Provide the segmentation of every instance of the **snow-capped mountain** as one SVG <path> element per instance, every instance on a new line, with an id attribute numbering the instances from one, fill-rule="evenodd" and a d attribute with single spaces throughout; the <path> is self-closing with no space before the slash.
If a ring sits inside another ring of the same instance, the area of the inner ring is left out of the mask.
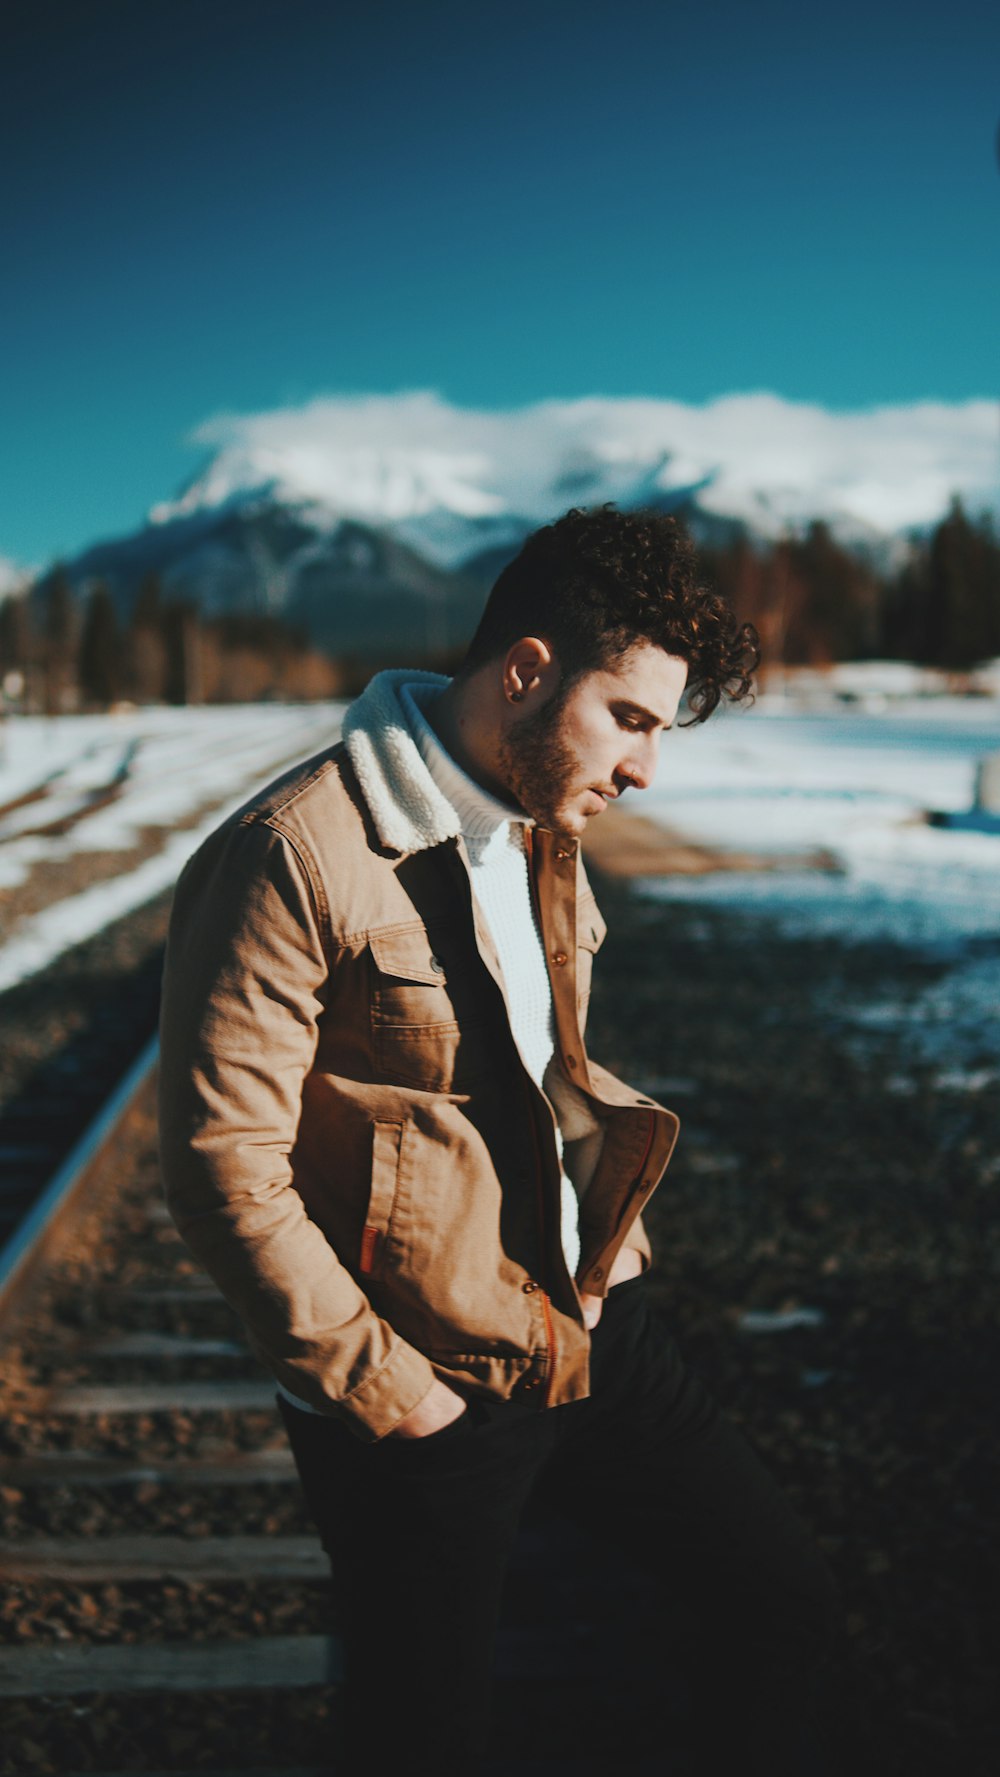
<path id="1" fill-rule="evenodd" d="M 935 523 L 956 493 L 974 510 L 997 504 L 999 462 L 997 408 L 985 400 L 950 406 L 934 403 L 841 414 L 763 394 L 735 395 L 695 407 L 667 401 L 583 399 L 494 413 L 453 407 L 431 393 L 318 399 L 298 408 L 214 418 L 194 436 L 212 457 L 177 500 L 153 509 L 152 522 L 161 524 L 254 496 L 297 508 L 315 522 L 348 517 L 390 532 L 428 559 L 453 569 L 484 550 L 516 544 L 527 530 L 574 504 L 683 506 L 705 521 L 734 521 L 768 539 L 822 517 L 845 543 L 870 544 Z"/>
<path id="2" fill-rule="evenodd" d="M 379 657 L 440 649 L 467 640 L 488 585 L 531 529 L 575 505 L 653 506 L 682 513 L 700 542 L 721 540 L 737 530 L 767 540 L 822 517 L 841 540 L 884 559 L 905 533 L 934 525 L 957 493 L 972 512 L 997 505 L 997 414 L 991 402 L 922 405 L 839 415 L 765 394 L 733 396 L 697 408 L 666 401 L 586 399 L 493 413 L 452 407 L 433 393 L 318 399 L 298 408 L 214 418 L 193 439 L 209 453 L 205 465 L 173 501 L 155 507 L 142 530 L 95 545 L 65 566 L 79 592 L 103 579 L 126 611 L 146 577 L 155 573 L 166 597 L 195 599 L 207 616 L 234 610 L 278 614 L 330 649 Z"/>
<path id="3" fill-rule="evenodd" d="M 125 614 L 143 585 L 154 575 L 165 601 L 191 600 L 209 618 L 233 612 L 274 615 L 333 652 L 381 659 L 397 649 L 424 654 L 454 645 L 469 635 L 482 601 L 481 581 L 429 562 L 389 531 L 319 512 L 311 505 L 282 501 L 265 492 L 251 492 L 147 526 L 128 537 L 97 544 L 65 566 L 72 586 L 81 594 L 99 580 L 107 585 Z"/>

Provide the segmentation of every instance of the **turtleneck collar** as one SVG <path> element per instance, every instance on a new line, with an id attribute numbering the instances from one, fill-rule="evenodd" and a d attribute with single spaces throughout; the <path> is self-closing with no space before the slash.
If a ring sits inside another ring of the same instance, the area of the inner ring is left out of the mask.
<path id="1" fill-rule="evenodd" d="M 400 686 L 399 697 L 407 722 L 425 765 L 437 788 L 454 809 L 459 819 L 463 836 L 468 839 L 487 840 L 500 828 L 515 823 L 523 827 L 530 824 L 529 817 L 519 808 L 498 799 L 468 776 L 451 757 L 428 722 L 425 712 L 441 694 L 442 685 L 411 681 Z"/>

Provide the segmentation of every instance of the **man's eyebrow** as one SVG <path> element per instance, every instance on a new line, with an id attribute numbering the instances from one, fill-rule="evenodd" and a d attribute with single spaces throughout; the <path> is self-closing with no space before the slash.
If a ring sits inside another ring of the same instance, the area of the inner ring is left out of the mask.
<path id="1" fill-rule="evenodd" d="M 664 721 L 652 711 L 628 698 L 619 698 L 618 701 L 621 706 L 631 712 L 643 718 L 654 726 L 660 726 L 667 730 L 671 729 L 673 725 L 672 721 Z"/>

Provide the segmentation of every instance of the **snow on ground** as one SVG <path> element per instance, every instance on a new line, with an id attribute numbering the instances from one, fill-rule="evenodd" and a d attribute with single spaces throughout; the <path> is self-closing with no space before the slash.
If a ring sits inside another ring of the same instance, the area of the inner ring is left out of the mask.
<path id="1" fill-rule="evenodd" d="M 38 863 L 57 862 L 79 852 L 131 851 L 152 828 L 164 830 L 162 847 L 137 865 L 21 920 L 6 941 L 0 938 L 0 992 L 54 962 L 60 954 L 171 885 L 189 855 L 226 815 L 288 764 L 328 746 L 338 732 L 342 705 L 261 705 L 191 710 L 139 710 L 104 716 L 10 719 L 0 731 L 0 811 L 0 885 L 0 889 L 17 890 Z M 91 800 L 111 792 L 122 779 L 114 799 L 88 813 Z M 171 834 L 183 822 L 195 822 Z"/>
<path id="2" fill-rule="evenodd" d="M 972 806 L 977 762 L 1000 751 L 1000 700 L 943 698 L 900 699 L 879 709 L 839 708 L 804 715 L 782 700 L 762 699 L 757 708 L 719 712 L 706 725 L 666 736 L 658 779 L 634 806 L 697 841 L 780 856 L 821 849 L 831 855 L 833 872 L 797 869 L 652 880 L 641 891 L 660 899 L 694 900 L 763 918 L 791 937 L 827 936 L 844 942 L 907 943 L 949 964 L 939 980 L 914 1002 L 865 1000 L 827 1010 L 850 1018 L 859 1032 L 905 1027 L 915 1063 L 949 1054 L 958 1062 L 949 1072 L 950 1090 L 977 1089 L 1000 1078 L 1000 837 L 927 826 L 926 811 L 966 811 Z"/>
<path id="3" fill-rule="evenodd" d="M 834 872 L 798 869 L 663 879 L 644 884 L 643 893 L 754 912 L 793 935 L 908 942 L 950 959 L 949 971 L 928 993 L 914 1041 L 934 1044 L 942 1027 L 966 1032 L 969 1079 L 1000 1046 L 1000 837 L 927 827 L 926 810 L 968 810 L 979 759 L 1000 751 L 1000 699 L 881 695 L 877 684 L 862 704 L 801 711 L 790 699 L 761 698 L 754 709 L 721 711 L 706 724 L 667 735 L 656 784 L 626 804 L 694 840 L 737 850 L 800 855 L 819 848 L 830 855 Z M 18 890 L 36 865 L 89 852 L 123 851 L 122 872 L 22 918 L 0 947 L 0 992 L 49 964 L 64 950 L 171 885 L 188 855 L 228 812 L 287 764 L 327 746 L 339 728 L 341 705 L 145 711 L 77 718 L 12 718 L 0 732 L 0 831 L 0 885 L 16 915 Z M 867 1002 L 853 1012 L 859 1029 L 901 1017 L 899 1006 Z M 135 862 L 135 849 L 157 829 L 157 850 Z M 103 806 L 94 806 L 120 778 L 120 792 Z"/>
<path id="4" fill-rule="evenodd" d="M 843 873 L 839 878 L 792 872 L 753 877 L 715 876 L 704 878 L 698 891 L 713 900 L 780 909 L 786 922 L 826 923 L 848 935 L 932 938 L 1000 931 L 1000 837 L 927 826 L 927 811 L 958 812 L 971 808 L 978 760 L 1000 752 L 1000 702 L 990 699 L 899 699 L 879 711 L 840 708 L 803 715 L 781 700 L 762 700 L 756 708 L 721 710 L 703 726 L 676 730 L 665 739 L 657 781 L 642 797 L 642 811 L 700 842 L 777 855 L 824 849 Z M 690 882 L 657 884 L 656 893 L 689 895 Z"/>

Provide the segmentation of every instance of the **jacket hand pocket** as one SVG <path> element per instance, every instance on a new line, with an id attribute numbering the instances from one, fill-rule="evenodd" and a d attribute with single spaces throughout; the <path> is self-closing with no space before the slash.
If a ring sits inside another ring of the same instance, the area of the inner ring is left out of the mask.
<path id="1" fill-rule="evenodd" d="M 373 1125 L 371 1180 L 368 1209 L 362 1233 L 359 1268 L 364 1275 L 378 1275 L 384 1263 L 384 1251 L 391 1224 L 398 1184 L 404 1125 L 398 1122 L 376 1121 Z"/>

